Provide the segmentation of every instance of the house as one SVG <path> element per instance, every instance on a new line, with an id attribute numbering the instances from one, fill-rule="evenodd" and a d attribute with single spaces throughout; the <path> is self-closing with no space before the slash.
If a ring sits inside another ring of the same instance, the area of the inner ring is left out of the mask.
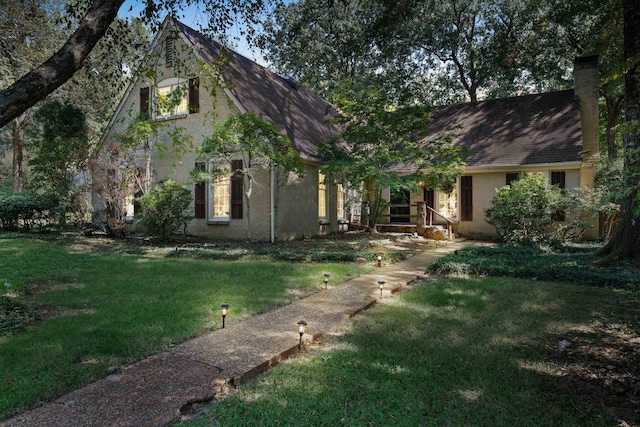
<path id="1" fill-rule="evenodd" d="M 285 240 L 335 232 L 346 226 L 343 188 L 330 182 L 319 171 L 320 160 L 317 145 L 337 134 L 338 127 L 327 120 L 333 112 L 324 100 L 301 87 L 294 81 L 278 75 L 174 20 L 167 17 L 153 42 L 142 73 L 135 78 L 118 107 L 101 142 L 102 152 L 106 152 L 138 117 L 146 117 L 155 127 L 154 132 L 125 164 L 96 167 L 92 187 L 92 203 L 96 211 L 103 212 L 107 205 L 108 181 L 122 175 L 124 169 L 134 167 L 136 179 L 124 201 L 122 214 L 132 230 L 136 227 L 136 208 L 132 197 L 142 192 L 146 185 L 170 178 L 190 187 L 193 194 L 193 219 L 185 226 L 188 234 L 216 238 L 242 239 L 247 237 L 247 207 L 243 200 L 243 181 L 231 175 L 208 182 L 193 183 L 189 175 L 194 169 L 211 167 L 200 162 L 195 150 L 212 131 L 213 124 L 239 113 L 252 112 L 275 125 L 293 142 L 304 163 L 305 175 L 289 176 L 276 169 L 257 172 L 251 196 L 250 227 L 252 240 Z"/>
<path id="2" fill-rule="evenodd" d="M 467 237 L 485 237 L 495 235 L 495 228 L 486 222 L 484 211 L 488 208 L 496 190 L 516 179 L 519 173 L 530 172 L 543 174 L 550 184 L 556 184 L 569 191 L 574 188 L 592 185 L 599 160 L 598 102 L 599 90 L 598 60 L 596 55 L 576 58 L 574 73 L 574 89 L 561 91 L 437 107 L 433 109 L 433 120 L 429 126 L 430 134 L 424 138 L 424 143 L 452 131 L 457 135 L 453 143 L 465 150 L 466 168 L 450 193 L 422 187 L 416 195 L 405 192 L 382 195 L 392 203 L 383 222 L 390 225 L 420 225 L 422 210 L 432 212 L 423 205 L 431 207 L 438 213 L 433 215 L 433 223 L 446 224 L 448 218 L 454 232 Z M 587 238 L 598 238 L 597 220 L 594 220 L 594 229 Z"/>

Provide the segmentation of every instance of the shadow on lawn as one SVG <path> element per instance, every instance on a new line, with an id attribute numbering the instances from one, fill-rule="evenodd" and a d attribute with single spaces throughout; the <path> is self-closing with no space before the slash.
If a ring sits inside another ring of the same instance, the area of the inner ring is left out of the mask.
<path id="1" fill-rule="evenodd" d="M 310 425 L 566 425 L 613 425 L 619 417 L 630 423 L 638 422 L 638 415 L 632 406 L 634 389 L 629 386 L 626 411 L 602 398 L 602 392 L 591 397 L 576 387 L 565 357 L 573 350 L 560 350 L 557 341 L 576 339 L 572 331 L 589 330 L 594 333 L 590 347 L 594 348 L 600 332 L 598 327 L 610 314 L 609 302 L 615 303 L 616 294 L 608 289 L 503 278 L 473 278 L 469 279 L 442 279 L 420 285 L 355 318 L 345 335 L 324 338 L 323 342 L 298 358 L 285 363 L 212 408 L 208 419 L 223 425 L 268 424 L 276 420 L 284 426 L 304 420 Z M 637 372 L 628 369 L 628 384 L 637 384 Z M 603 342 L 602 349 L 616 347 L 619 341 Z M 630 358 L 624 369 L 638 359 Z"/>

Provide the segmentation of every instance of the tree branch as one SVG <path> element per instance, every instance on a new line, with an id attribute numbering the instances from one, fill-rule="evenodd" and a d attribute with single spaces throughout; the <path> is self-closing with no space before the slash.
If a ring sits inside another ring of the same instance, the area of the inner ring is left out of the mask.
<path id="1" fill-rule="evenodd" d="M 94 0 L 75 32 L 68 39 L 59 51 L 38 67 L 25 75 L 8 88 L 0 92 L 0 129 L 33 106 L 67 81 L 81 68 L 86 58 L 97 43 L 103 36 L 116 17 L 118 10 L 125 0 Z"/>

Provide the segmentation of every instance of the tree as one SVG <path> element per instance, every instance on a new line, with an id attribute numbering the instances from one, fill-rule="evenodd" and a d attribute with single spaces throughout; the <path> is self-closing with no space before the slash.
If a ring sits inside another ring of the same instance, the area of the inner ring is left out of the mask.
<path id="1" fill-rule="evenodd" d="M 364 88 L 345 88 L 336 100 L 340 115 L 334 120 L 342 126 L 342 131 L 322 148 L 324 164 L 321 169 L 335 180 L 348 183 L 350 188 L 357 189 L 364 183 L 364 200 L 369 203 L 368 227 L 371 232 L 375 232 L 377 223 L 387 204 L 382 198 L 383 190 L 415 190 L 418 183 L 428 181 L 433 188 L 450 185 L 461 172 L 461 162 L 457 147 L 452 146 L 450 137 L 424 143 L 421 138 L 426 135 L 429 118 L 429 109 L 422 105 L 407 101 L 412 95 L 395 99 L 389 98 L 376 87 L 369 86 Z"/>
<path id="2" fill-rule="evenodd" d="M 293 172 L 301 176 L 304 172 L 300 155 L 289 138 L 283 135 L 279 129 L 272 124 L 262 119 L 252 112 L 231 116 L 227 119 L 214 125 L 214 130 L 212 135 L 204 140 L 199 152 L 202 158 L 208 163 L 213 165 L 208 174 L 209 180 L 215 180 L 220 177 L 227 177 L 231 174 L 241 175 L 243 182 L 243 197 L 247 207 L 247 239 L 251 240 L 251 197 L 256 180 L 254 176 L 257 172 L 266 170 L 271 171 L 273 167 L 278 174 Z M 241 160 L 241 164 L 236 163 L 235 160 Z"/>
<path id="3" fill-rule="evenodd" d="M 78 0 L 70 5 L 68 9 L 72 12 L 81 12 L 86 10 L 77 24 L 76 29 L 58 51 L 40 65 L 0 92 L 0 129 L 43 99 L 68 80 L 82 67 L 89 54 L 98 42 L 108 31 L 124 1 L 125 0 Z M 251 23 L 255 23 L 267 0 L 255 0 L 248 2 L 241 0 L 203 0 L 204 11 L 208 18 L 209 33 L 223 30 L 231 26 L 237 17 L 243 18 L 250 33 Z M 170 0 L 166 1 L 146 0 L 143 14 L 144 22 L 157 25 L 164 12 L 176 17 L 182 7 L 200 3 L 195 0 Z"/>
<path id="4" fill-rule="evenodd" d="M 624 148 L 623 189 L 620 218 L 614 238 L 604 247 L 602 253 L 608 256 L 600 262 L 606 263 L 620 258 L 631 257 L 640 263 L 640 33 L 636 30 L 640 25 L 640 3 L 635 0 L 623 0 L 624 28 L 624 54 L 626 61 L 625 88 L 625 113 Z"/>
<path id="5" fill-rule="evenodd" d="M 566 70 L 570 67 L 572 58 L 566 55 L 566 46 L 558 35 L 559 28 L 548 21 L 548 3 L 525 0 L 510 0 L 497 2 L 488 0 L 448 0 L 444 1 L 424 0 L 405 0 L 399 1 L 379 0 L 373 3 L 379 8 L 371 25 L 373 34 L 382 51 L 404 61 L 419 61 L 427 69 L 435 70 L 436 77 L 452 91 L 465 94 L 473 103 L 481 92 L 487 97 L 508 96 L 533 89 L 542 90 L 567 85 Z"/>
<path id="6" fill-rule="evenodd" d="M 58 18 L 61 8 L 55 4 L 33 0 L 26 0 L 22 2 L 15 2 L 7 0 L 0 0 L 0 8 L 3 12 L 3 17 L 0 21 L 0 87 L 6 86 L 43 60 L 54 51 L 56 42 L 63 40 L 60 26 L 50 25 Z M 12 120 L 10 128 L 6 131 L 10 136 L 13 154 L 12 171 L 12 178 L 13 190 L 17 192 L 23 191 L 26 180 L 26 171 L 24 166 L 25 152 L 25 130 L 31 125 L 33 118 L 31 112 L 24 112 Z"/>
<path id="7" fill-rule="evenodd" d="M 380 65 L 377 61 L 378 55 L 366 32 L 364 16 L 367 12 L 366 3 L 354 2 L 339 3 L 330 8 L 326 8 L 326 0 L 302 0 L 286 4 L 280 4 L 263 24 L 263 32 L 259 39 L 259 44 L 265 52 L 266 59 L 281 73 L 292 77 L 325 98 L 332 99 L 341 82 L 364 78 L 380 71 Z"/>
<path id="8" fill-rule="evenodd" d="M 77 187 L 75 183 L 78 173 L 86 169 L 90 150 L 87 135 L 87 126 L 84 113 L 72 104 L 65 104 L 55 101 L 44 103 L 37 111 L 34 116 L 39 125 L 34 132 L 34 142 L 29 163 L 32 169 L 33 177 L 31 185 L 35 192 L 57 198 L 60 202 L 61 214 L 60 221 L 64 224 L 67 210 L 78 210 L 78 203 L 82 193 L 82 189 Z"/>

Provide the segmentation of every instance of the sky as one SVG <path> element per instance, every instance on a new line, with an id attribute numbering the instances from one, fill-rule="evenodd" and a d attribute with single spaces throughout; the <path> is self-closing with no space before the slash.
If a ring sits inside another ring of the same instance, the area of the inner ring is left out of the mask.
<path id="1" fill-rule="evenodd" d="M 267 65 L 267 61 L 264 58 L 261 51 L 254 47 L 250 47 L 247 42 L 246 38 L 241 35 L 241 24 L 237 24 L 227 30 L 226 34 L 231 41 L 231 48 L 242 55 L 263 65 Z M 204 7 L 200 4 L 196 4 L 188 7 L 182 11 L 179 20 L 184 24 L 197 30 L 206 24 L 206 15 L 203 11 Z M 126 0 L 119 12 L 119 16 L 123 18 L 139 16 L 144 7 L 145 0 Z M 295 0 L 285 0 L 285 3 L 290 3 Z"/>

